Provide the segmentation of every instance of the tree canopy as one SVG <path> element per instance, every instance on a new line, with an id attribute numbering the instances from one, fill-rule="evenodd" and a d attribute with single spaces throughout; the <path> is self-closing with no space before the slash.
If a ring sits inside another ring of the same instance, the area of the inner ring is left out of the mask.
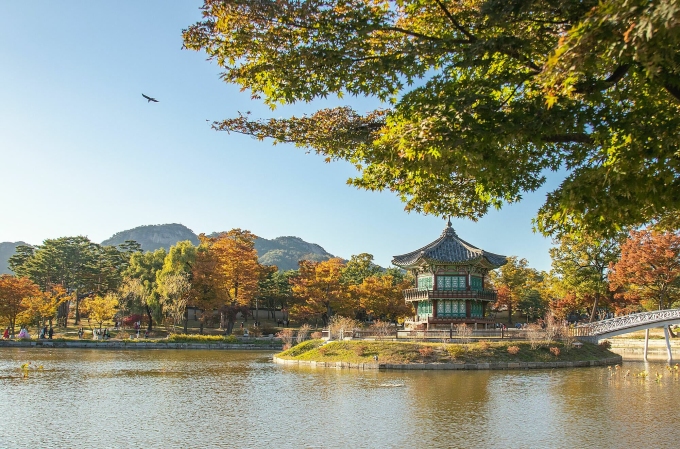
<path id="1" fill-rule="evenodd" d="M 584 229 L 605 232 L 656 220 L 671 226 L 679 224 L 680 141 L 680 5 L 676 0 L 560 0 L 548 2 L 535 0 L 436 0 L 250 1 L 204 0 L 203 20 L 183 30 L 184 46 L 205 53 L 224 69 L 223 81 L 237 84 L 271 107 L 345 94 L 378 98 L 385 107 L 364 113 L 348 107 L 325 108 L 306 116 L 264 120 L 253 119 L 246 113 L 213 124 L 213 128 L 307 147 L 331 160 L 348 160 L 361 174 L 347 182 L 362 189 L 394 191 L 411 211 L 477 219 L 493 208 L 520 201 L 523 194 L 541 188 L 549 171 L 566 170 L 562 184 L 549 194 L 536 219 L 536 227 L 546 235 Z"/>

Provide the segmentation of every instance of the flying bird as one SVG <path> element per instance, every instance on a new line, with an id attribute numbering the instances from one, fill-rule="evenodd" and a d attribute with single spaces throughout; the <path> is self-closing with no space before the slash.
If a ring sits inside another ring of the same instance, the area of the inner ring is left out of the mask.
<path id="1" fill-rule="evenodd" d="M 150 97 L 142 93 L 142 95 L 144 98 L 148 100 L 148 102 L 157 102 L 159 101 L 154 98 Z"/>

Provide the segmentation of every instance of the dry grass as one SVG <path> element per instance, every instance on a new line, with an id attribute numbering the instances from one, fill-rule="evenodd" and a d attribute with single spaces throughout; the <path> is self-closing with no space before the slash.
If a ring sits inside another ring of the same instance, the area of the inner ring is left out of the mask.
<path id="1" fill-rule="evenodd" d="M 438 343 L 396 342 L 364 341 L 341 341 L 331 342 L 321 347 L 323 340 L 310 340 L 281 353 L 276 356 L 285 359 L 310 360 L 324 362 L 373 363 L 376 355 L 380 363 L 402 364 L 417 363 L 479 363 L 576 361 L 597 360 L 615 355 L 604 348 L 585 343 L 582 348 L 569 351 L 556 351 L 544 346 L 532 349 L 530 343 L 520 341 L 484 342 L 465 345 Z M 511 346 L 518 346 L 519 350 L 515 355 L 508 352 Z M 563 344 L 553 342 L 551 347 L 561 349 Z"/>

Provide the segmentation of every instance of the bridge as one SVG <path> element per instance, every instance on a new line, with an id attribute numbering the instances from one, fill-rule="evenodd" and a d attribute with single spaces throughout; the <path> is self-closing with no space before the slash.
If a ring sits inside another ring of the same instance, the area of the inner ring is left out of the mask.
<path id="1" fill-rule="evenodd" d="M 667 326 L 680 324 L 680 309 L 667 309 L 661 310 L 627 315 L 604 320 L 581 325 L 577 326 L 574 331 L 575 336 L 580 339 L 596 343 L 600 340 L 636 331 L 645 330 L 644 358 L 647 359 L 647 355 L 649 334 L 649 329 L 663 327 L 665 335 L 666 343 L 668 354 L 668 361 L 672 360 L 669 332 Z"/>

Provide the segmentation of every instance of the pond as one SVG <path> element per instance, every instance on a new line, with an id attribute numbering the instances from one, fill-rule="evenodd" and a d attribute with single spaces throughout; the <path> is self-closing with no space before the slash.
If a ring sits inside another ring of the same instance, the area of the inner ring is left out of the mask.
<path id="1" fill-rule="evenodd" d="M 665 362 L 624 362 L 622 369 L 588 368 L 524 371 L 362 371 L 280 366 L 271 362 L 272 353 L 256 351 L 36 349 L 0 348 L 0 400 L 5 410 L 0 415 L 0 448 L 57 447 L 88 448 L 109 447 L 319 447 L 527 447 L 669 447 L 676 444 L 680 435 L 677 424 L 680 384 L 679 376 L 667 371 Z M 21 364 L 29 362 L 31 367 L 26 378 L 22 378 Z M 649 374 L 647 378 L 634 377 L 645 369 Z"/>

